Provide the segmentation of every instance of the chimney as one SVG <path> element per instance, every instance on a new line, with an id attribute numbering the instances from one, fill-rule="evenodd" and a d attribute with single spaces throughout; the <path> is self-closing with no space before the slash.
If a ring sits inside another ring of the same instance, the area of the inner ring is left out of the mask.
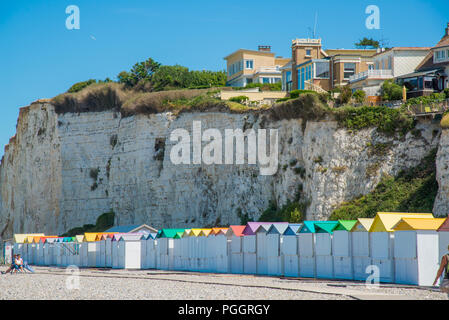
<path id="1" fill-rule="evenodd" d="M 447 23 L 447 26 L 445 30 L 445 36 L 449 36 L 449 23 Z"/>
<path id="2" fill-rule="evenodd" d="M 265 52 L 271 52 L 271 46 L 265 46 L 259 45 L 258 47 L 258 51 Z"/>

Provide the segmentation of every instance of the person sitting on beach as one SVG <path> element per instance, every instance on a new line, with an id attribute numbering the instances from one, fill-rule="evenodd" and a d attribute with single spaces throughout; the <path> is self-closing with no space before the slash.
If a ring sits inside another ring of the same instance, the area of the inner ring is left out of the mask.
<path id="1" fill-rule="evenodd" d="M 4 272 L 2 270 L 1 274 L 7 274 L 9 273 L 17 267 L 15 266 L 16 256 L 18 255 L 14 254 L 13 257 L 12 262 L 9 268 Z"/>
<path id="2" fill-rule="evenodd" d="M 17 254 L 15 262 L 16 269 L 22 271 L 23 273 L 23 259 L 22 259 L 20 254 Z"/>

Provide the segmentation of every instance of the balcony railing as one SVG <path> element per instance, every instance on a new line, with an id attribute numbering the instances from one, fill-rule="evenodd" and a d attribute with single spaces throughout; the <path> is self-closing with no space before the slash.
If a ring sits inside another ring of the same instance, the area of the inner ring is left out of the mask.
<path id="1" fill-rule="evenodd" d="M 389 79 L 393 78 L 393 74 L 392 70 L 369 70 L 350 76 L 349 79 L 349 83 L 354 82 L 362 80 L 371 78 L 382 79 Z"/>
<path id="2" fill-rule="evenodd" d="M 279 68 L 279 66 L 274 66 L 272 67 L 261 67 L 256 69 L 256 73 L 278 73 L 280 74 L 281 72 Z"/>

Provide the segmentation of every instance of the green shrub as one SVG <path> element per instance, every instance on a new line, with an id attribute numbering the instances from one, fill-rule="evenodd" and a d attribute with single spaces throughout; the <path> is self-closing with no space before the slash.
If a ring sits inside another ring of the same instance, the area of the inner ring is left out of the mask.
<path id="1" fill-rule="evenodd" d="M 259 219 L 259 221 L 266 222 L 281 222 L 298 223 L 304 220 L 307 204 L 303 203 L 287 201 L 287 204 L 286 204 L 280 208 L 272 201 L 270 201 L 269 206 L 262 214 Z"/>
<path id="2" fill-rule="evenodd" d="M 434 93 L 429 96 L 424 96 L 413 98 L 408 99 L 406 103 L 407 106 L 411 106 L 418 105 L 428 106 L 434 103 L 439 103 L 443 102 L 446 98 L 446 94 L 444 92 L 440 93 Z"/>
<path id="3" fill-rule="evenodd" d="M 295 99 L 299 97 L 299 95 L 304 94 L 310 93 L 312 94 L 316 94 L 316 92 L 311 90 L 301 90 L 297 89 L 295 90 L 291 90 L 289 94 L 291 99 Z"/>
<path id="4" fill-rule="evenodd" d="M 387 80 L 382 84 L 381 88 L 381 92 L 382 98 L 385 101 L 389 101 L 402 100 L 403 96 L 403 88 L 392 80 L 390 79 L 391 80 Z"/>
<path id="5" fill-rule="evenodd" d="M 363 90 L 357 90 L 353 93 L 353 97 L 357 103 L 364 103 L 366 98 L 366 92 Z"/>
<path id="6" fill-rule="evenodd" d="M 404 109 L 395 109 L 382 106 L 368 107 L 370 106 L 357 107 L 346 106 L 334 110 L 334 114 L 340 126 L 344 127 L 351 130 L 358 130 L 370 127 L 376 127 L 379 132 L 392 135 L 397 132 L 403 135 L 414 128 L 415 124 L 413 118 L 409 115 L 408 115 Z"/>
<path id="7" fill-rule="evenodd" d="M 89 80 L 81 82 L 76 83 L 69 88 L 67 92 L 69 93 L 73 93 L 78 92 L 85 88 L 86 87 L 97 82 L 97 81 L 93 79 L 89 79 Z"/>
<path id="8" fill-rule="evenodd" d="M 242 95 L 242 96 L 231 97 L 229 100 L 229 101 L 239 103 L 243 103 L 249 100 L 249 97 L 245 96 Z"/>
<path id="9" fill-rule="evenodd" d="M 341 87 L 340 95 L 338 99 L 340 104 L 346 104 L 350 102 L 353 94 L 351 88 L 348 86 L 345 86 Z"/>
<path id="10" fill-rule="evenodd" d="M 83 234 L 87 232 L 103 232 L 110 228 L 114 225 L 115 214 L 112 209 L 108 212 L 104 213 L 97 217 L 96 223 L 95 225 L 91 224 L 86 224 L 81 227 L 76 227 L 71 229 L 65 233 L 60 236 L 63 237 L 70 237 Z"/>
<path id="11" fill-rule="evenodd" d="M 445 95 L 446 99 L 449 99 L 449 88 L 445 88 L 447 89 L 443 89 L 445 90 L 443 91 Z"/>
<path id="12" fill-rule="evenodd" d="M 261 91 L 281 91 L 282 89 L 282 83 L 280 82 L 277 83 L 269 84 L 256 83 L 252 83 L 245 85 L 247 86 L 240 89 L 259 88 L 260 88 Z"/>
<path id="13" fill-rule="evenodd" d="M 92 168 L 89 173 L 90 177 L 95 181 L 97 180 L 99 172 L 100 172 L 100 169 L 98 168 Z"/>

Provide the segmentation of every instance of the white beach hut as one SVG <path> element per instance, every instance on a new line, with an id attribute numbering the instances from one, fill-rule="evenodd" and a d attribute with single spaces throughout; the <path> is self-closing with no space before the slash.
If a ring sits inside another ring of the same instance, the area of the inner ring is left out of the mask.
<path id="1" fill-rule="evenodd" d="M 394 231 L 393 227 L 403 218 L 433 218 L 433 214 L 419 213 L 414 213 L 378 212 L 370 228 L 370 244 L 372 263 L 375 266 L 379 269 L 380 282 L 384 282 L 393 283 L 395 280 L 394 254 Z"/>
<path id="2" fill-rule="evenodd" d="M 282 275 L 283 271 L 281 251 L 281 244 L 283 241 L 283 234 L 287 229 L 289 225 L 287 222 L 273 223 L 268 230 L 266 234 L 266 240 L 268 263 L 268 275 L 278 276 Z"/>
<path id="3" fill-rule="evenodd" d="M 142 255 L 142 259 L 144 259 L 143 265 L 142 269 L 155 269 L 156 267 L 156 237 L 156 233 L 150 233 L 145 237 L 141 240 L 142 244 L 142 250 L 146 250 L 145 251 Z"/>
<path id="4" fill-rule="evenodd" d="M 118 242 L 118 268 L 123 269 L 141 269 L 141 241 L 144 235 L 140 234 L 123 234 L 120 238 Z"/>
<path id="5" fill-rule="evenodd" d="M 156 261 L 157 265 L 156 269 L 169 270 L 173 269 L 173 247 L 174 249 L 173 239 L 178 232 L 182 232 L 186 229 L 162 229 L 158 231 L 156 249 L 157 257 Z"/>
<path id="6" fill-rule="evenodd" d="M 438 235 L 437 230 L 443 223 L 445 219 L 425 218 L 403 218 L 393 227 L 394 233 L 394 251 L 395 273 L 395 283 L 408 284 L 424 286 L 432 286 L 435 275 L 439 268 L 439 260 Z"/>
<path id="7" fill-rule="evenodd" d="M 281 274 L 287 277 L 299 277 L 299 266 L 298 243 L 298 238 L 297 233 L 302 226 L 302 224 L 289 224 L 285 231 L 283 232 L 282 236 L 282 240 L 280 243 L 280 248 L 282 263 L 282 269 Z"/>
<path id="8" fill-rule="evenodd" d="M 199 234 L 198 239 L 199 252 L 198 259 L 198 271 L 202 272 L 206 272 L 209 271 L 212 258 L 213 257 L 208 255 L 213 251 L 214 239 L 215 238 L 209 238 L 210 233 L 211 235 L 212 229 L 208 228 L 202 228 Z M 212 246 L 208 246 L 208 244 L 212 239 Z M 211 247 L 211 250 L 209 250 L 209 247 Z"/>
<path id="9" fill-rule="evenodd" d="M 316 278 L 316 271 L 315 248 L 315 228 L 314 221 L 304 221 L 303 225 L 298 231 L 298 244 L 299 266 L 299 276 L 309 278 Z"/>
<path id="10" fill-rule="evenodd" d="M 316 277 L 330 279 L 334 278 L 334 262 L 332 254 L 333 253 L 332 242 L 332 235 L 334 230 L 338 225 L 338 221 L 320 221 L 314 223 L 316 232 L 315 235 L 315 244 L 316 266 Z"/>
<path id="11" fill-rule="evenodd" d="M 367 267 L 372 264 L 370 253 L 369 232 L 368 232 L 371 226 L 374 219 L 372 218 L 359 218 L 356 223 L 351 230 L 350 235 L 351 233 L 352 262 L 353 260 L 353 278 L 356 280 L 365 280 L 368 276 L 367 272 Z"/>
<path id="12" fill-rule="evenodd" d="M 243 244 L 242 246 L 243 240 L 243 231 L 246 226 L 231 225 L 226 233 L 227 238 L 230 239 L 230 273 L 237 274 L 243 274 Z"/>
<path id="13" fill-rule="evenodd" d="M 353 227 L 357 224 L 357 220 L 339 220 L 336 228 L 334 229 L 332 237 L 332 251 L 334 267 L 334 277 L 337 279 L 353 279 L 354 275 L 353 269 L 352 250 L 351 231 Z"/>
<path id="14" fill-rule="evenodd" d="M 267 224 L 261 224 L 257 227 L 255 231 L 256 239 L 256 273 L 260 275 L 268 275 L 268 262 L 269 258 L 267 240 L 267 235 L 266 237 L 268 231 L 272 224 L 265 223 Z"/>
<path id="15" fill-rule="evenodd" d="M 212 250 L 211 254 L 213 257 L 211 264 L 210 272 L 225 273 L 229 273 L 231 269 L 231 260 L 230 256 L 231 248 L 230 240 L 227 235 L 229 228 L 213 228 L 213 232 L 215 237 L 214 240 L 215 244 L 214 246 L 215 250 Z M 209 236 L 210 239 L 213 236 Z"/>
<path id="16" fill-rule="evenodd" d="M 257 260 L 256 231 L 260 225 L 265 224 L 265 225 L 269 223 L 255 222 L 248 222 L 244 229 L 242 233 L 243 235 L 242 241 L 243 261 L 243 274 L 257 274 Z M 263 269 L 263 267 L 260 268 Z"/>
<path id="17" fill-rule="evenodd" d="M 184 256 L 184 250 L 183 246 L 184 246 L 183 236 L 184 232 L 177 232 L 175 236 L 173 238 L 173 270 L 183 270 Z"/>
<path id="18" fill-rule="evenodd" d="M 112 268 L 116 269 L 119 268 L 120 268 L 120 260 L 119 253 L 120 241 L 119 241 L 122 234 L 114 234 L 112 237 L 111 241 L 112 261 Z"/>

